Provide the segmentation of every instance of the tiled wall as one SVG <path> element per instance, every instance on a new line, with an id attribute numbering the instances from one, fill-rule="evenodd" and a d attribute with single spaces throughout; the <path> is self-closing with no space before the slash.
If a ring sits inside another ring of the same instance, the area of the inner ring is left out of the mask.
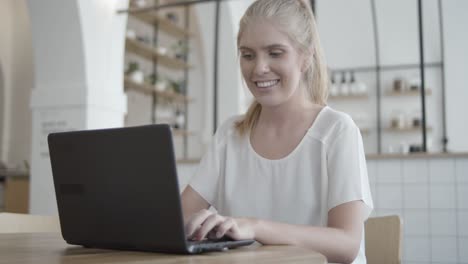
<path id="1" fill-rule="evenodd" d="M 461 158 L 393 159 L 372 160 L 368 161 L 368 168 L 371 187 L 375 205 L 374 216 L 393 214 L 399 214 L 403 221 L 403 263 L 409 264 L 422 263 L 468 263 L 468 157 Z"/>

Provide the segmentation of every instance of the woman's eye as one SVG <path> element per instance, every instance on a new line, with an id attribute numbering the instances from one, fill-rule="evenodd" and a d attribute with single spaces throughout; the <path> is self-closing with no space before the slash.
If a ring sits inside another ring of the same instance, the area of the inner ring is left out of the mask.
<path id="1" fill-rule="evenodd" d="M 251 54 L 242 54 L 242 56 L 241 54 L 242 58 L 247 59 L 252 59 L 253 57 L 253 55 Z"/>
<path id="2" fill-rule="evenodd" d="M 282 54 L 281 52 L 270 52 L 270 56 L 274 58 L 280 57 Z"/>

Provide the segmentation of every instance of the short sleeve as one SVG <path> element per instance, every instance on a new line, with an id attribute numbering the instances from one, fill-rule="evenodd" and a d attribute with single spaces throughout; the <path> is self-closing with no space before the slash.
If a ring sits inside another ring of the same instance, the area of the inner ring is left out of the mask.
<path id="1" fill-rule="evenodd" d="M 226 142 L 228 137 L 234 128 L 234 121 L 237 117 L 233 117 L 224 122 L 218 129 L 206 153 L 205 153 L 198 166 L 195 173 L 189 183 L 189 185 L 211 205 L 216 207 L 215 202 L 217 197 L 218 185 L 221 176 L 224 169 Z"/>
<path id="2" fill-rule="evenodd" d="M 338 133 L 329 146 L 327 158 L 328 178 L 328 210 L 329 210 L 341 204 L 353 201 L 359 200 L 363 201 L 366 206 L 366 210 L 363 216 L 366 220 L 372 211 L 373 207 L 373 203 L 370 190 L 365 156 L 362 138 L 358 128 L 351 120 L 342 131 Z"/>

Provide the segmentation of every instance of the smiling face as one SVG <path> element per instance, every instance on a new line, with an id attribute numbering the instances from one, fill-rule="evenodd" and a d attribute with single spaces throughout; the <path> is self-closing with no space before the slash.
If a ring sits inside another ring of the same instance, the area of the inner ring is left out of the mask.
<path id="1" fill-rule="evenodd" d="M 249 89 L 258 102 L 264 107 L 272 107 L 291 102 L 291 103 L 300 102 L 298 100 L 303 100 L 304 94 L 301 85 L 301 79 L 303 72 L 305 60 L 286 34 L 280 31 L 274 24 L 264 19 L 255 19 L 246 27 L 239 40 L 240 61 L 241 71 Z"/>

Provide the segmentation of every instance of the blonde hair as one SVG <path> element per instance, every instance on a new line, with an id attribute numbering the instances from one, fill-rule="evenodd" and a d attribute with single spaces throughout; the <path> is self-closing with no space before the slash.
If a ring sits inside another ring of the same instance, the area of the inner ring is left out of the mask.
<path id="1" fill-rule="evenodd" d="M 243 33 L 246 27 L 256 18 L 265 18 L 275 22 L 282 28 L 282 32 L 286 33 L 293 42 L 300 52 L 310 59 L 309 63 L 311 63 L 305 72 L 302 79 L 302 83 L 306 88 L 310 100 L 316 104 L 322 105 L 326 105 L 329 81 L 327 68 L 321 47 L 314 16 L 309 6 L 302 0 L 257 0 L 249 7 L 243 16 L 240 21 L 237 43 L 238 47 Z M 261 105 L 255 100 L 250 106 L 243 118 L 236 123 L 236 129 L 243 134 L 254 127 L 261 113 Z"/>

